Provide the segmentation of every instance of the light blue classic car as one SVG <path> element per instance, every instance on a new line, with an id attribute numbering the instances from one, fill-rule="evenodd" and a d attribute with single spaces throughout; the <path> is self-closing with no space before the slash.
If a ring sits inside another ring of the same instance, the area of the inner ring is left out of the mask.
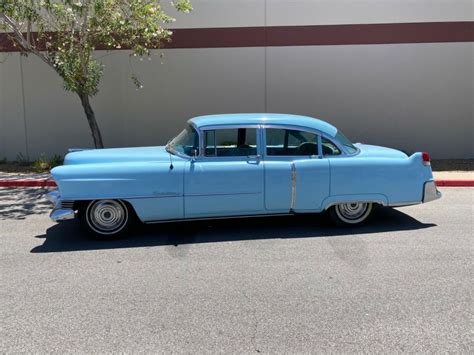
<path id="1" fill-rule="evenodd" d="M 425 203 L 442 197 L 433 180 L 429 155 L 425 153 L 415 153 L 411 156 L 394 149 L 351 142 L 337 128 L 326 122 L 310 117 L 282 114 L 227 114 L 195 117 L 189 120 L 186 128 L 165 146 L 76 151 L 66 155 L 64 165 L 53 169 L 52 175 L 59 188 L 47 196 L 55 205 L 50 217 L 56 222 L 79 217 L 87 229 L 97 236 L 107 238 L 123 235 L 133 220 L 149 223 L 183 220 L 238 216 L 255 216 L 322 212 L 328 210 L 331 217 L 339 224 L 355 225 L 365 221 L 370 215 L 375 205 L 400 206 Z"/>

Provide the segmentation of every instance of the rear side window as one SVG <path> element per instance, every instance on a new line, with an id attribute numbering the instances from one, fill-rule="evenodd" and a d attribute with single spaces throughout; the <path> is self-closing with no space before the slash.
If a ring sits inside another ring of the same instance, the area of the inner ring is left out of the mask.
<path id="1" fill-rule="evenodd" d="M 224 156 L 244 156 L 257 155 L 257 130 L 254 128 L 238 128 L 234 129 L 221 129 L 204 131 L 205 156 L 211 156 L 221 157 Z"/>
<path id="2" fill-rule="evenodd" d="M 306 156 L 319 155 L 318 148 L 318 135 L 314 133 L 304 131 L 272 128 L 266 128 L 266 154 L 269 156 Z"/>

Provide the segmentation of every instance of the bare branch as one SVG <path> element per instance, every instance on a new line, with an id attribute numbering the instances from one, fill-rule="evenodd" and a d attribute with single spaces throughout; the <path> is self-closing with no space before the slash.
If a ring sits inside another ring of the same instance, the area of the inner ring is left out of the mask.
<path id="1" fill-rule="evenodd" d="M 19 45 L 24 52 L 33 54 L 40 58 L 41 60 L 47 64 L 54 70 L 56 70 L 52 61 L 35 47 L 31 45 L 31 43 L 26 39 L 16 23 L 13 20 L 3 13 L 0 13 L 0 18 L 2 18 L 7 25 L 7 26 L 12 32 L 12 36 L 17 44 Z"/>

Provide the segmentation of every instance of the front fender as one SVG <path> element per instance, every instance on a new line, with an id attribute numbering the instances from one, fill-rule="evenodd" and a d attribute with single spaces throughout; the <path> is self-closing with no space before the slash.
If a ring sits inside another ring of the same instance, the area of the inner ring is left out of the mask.
<path id="1" fill-rule="evenodd" d="M 73 200 L 116 199 L 181 196 L 183 196 L 183 184 L 184 162 L 176 162 L 171 170 L 169 162 L 126 162 L 124 163 L 84 164 L 74 165 L 67 165 L 54 168 L 51 173 L 58 186 L 62 199 Z"/>

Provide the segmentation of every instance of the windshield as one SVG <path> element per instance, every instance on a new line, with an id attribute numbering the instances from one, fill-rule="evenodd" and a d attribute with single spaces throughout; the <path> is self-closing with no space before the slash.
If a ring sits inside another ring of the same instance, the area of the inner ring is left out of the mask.
<path id="1" fill-rule="evenodd" d="M 338 131 L 335 137 L 337 141 L 341 143 L 344 147 L 346 151 L 350 154 L 356 153 L 358 150 L 352 143 L 342 132 Z"/>
<path id="2" fill-rule="evenodd" d="M 176 153 L 176 152 L 190 156 L 193 155 L 191 151 L 199 148 L 199 137 L 197 132 L 192 126 L 188 126 L 180 133 L 173 139 L 171 140 L 167 146 L 167 150 Z"/>

